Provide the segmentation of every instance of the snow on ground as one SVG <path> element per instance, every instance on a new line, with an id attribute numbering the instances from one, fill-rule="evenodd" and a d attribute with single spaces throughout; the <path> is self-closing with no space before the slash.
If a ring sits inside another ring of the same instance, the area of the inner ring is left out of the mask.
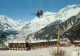
<path id="1" fill-rule="evenodd" d="M 56 52 L 57 48 L 58 47 L 52 47 L 50 48 L 44 48 L 35 50 L 23 51 L 14 51 L 8 50 L 10 51 L 3 51 L 5 50 L 1 51 L 0 49 L 0 56 L 51 56 L 51 52 Z M 64 50 L 65 52 L 65 56 L 78 56 L 78 47 L 61 47 L 60 50 Z"/>
<path id="2" fill-rule="evenodd" d="M 78 56 L 78 50 L 79 52 L 78 47 L 71 46 L 73 47 L 61 47 L 60 49 L 66 52 L 65 53 L 64 52 L 65 56 Z"/>
<path id="3" fill-rule="evenodd" d="M 22 51 L 10 51 L 12 50 L 8 51 L 0 51 L 0 56 L 50 56 L 49 52 L 51 52 L 49 51 L 53 49 L 51 48 L 45 48 L 36 50 Z"/>

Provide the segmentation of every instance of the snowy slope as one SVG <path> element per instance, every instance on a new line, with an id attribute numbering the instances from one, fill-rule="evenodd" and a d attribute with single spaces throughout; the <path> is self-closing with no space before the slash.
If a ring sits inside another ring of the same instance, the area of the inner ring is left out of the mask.
<path id="1" fill-rule="evenodd" d="M 24 35 L 27 31 L 28 33 L 27 34 L 33 33 L 43 28 L 49 24 L 56 21 L 57 20 L 62 20 L 62 22 L 66 21 L 68 19 L 73 16 L 77 15 L 80 11 L 80 5 L 70 5 L 66 7 L 65 7 L 58 12 L 59 13 L 50 12 L 46 11 L 48 12 L 44 12 L 43 16 L 40 18 L 35 17 L 34 19 L 29 22 L 29 24 L 26 24 L 22 29 L 22 30 L 24 33 Z"/>
<path id="2" fill-rule="evenodd" d="M 0 34 L 2 34 L 8 37 L 8 39 L 13 39 L 14 38 L 15 40 L 14 35 L 15 35 L 19 33 L 24 25 L 28 23 L 20 20 L 18 21 L 17 21 L 10 18 L 4 15 L 0 14 Z"/>
<path id="3" fill-rule="evenodd" d="M 55 14 L 56 16 L 56 13 L 50 12 L 44 12 L 43 16 L 39 18 L 37 17 L 36 17 L 32 20 L 22 27 L 21 31 L 18 32 L 20 33 L 15 36 L 17 38 L 11 38 L 14 40 L 15 39 L 20 40 L 18 39 L 23 39 L 23 40 L 27 38 L 27 34 L 28 35 L 42 29 L 43 28 L 49 24 L 56 21 Z M 11 36 L 10 35 L 10 37 L 11 37 Z"/>
<path id="4" fill-rule="evenodd" d="M 35 17 L 31 22 L 30 20 L 29 24 L 25 25 L 22 30 L 24 33 L 25 31 L 24 35 L 27 31 L 28 33 L 26 34 L 29 34 L 37 31 L 43 28 L 47 25 L 51 23 L 52 22 L 56 21 L 55 14 L 56 16 L 56 13 L 50 12 L 45 12 L 42 17 L 38 18 L 39 17 Z"/>
<path id="5" fill-rule="evenodd" d="M 67 5 L 69 6 L 65 7 L 59 11 L 55 17 L 58 19 L 61 19 L 59 20 L 65 21 L 66 20 L 72 16 L 73 16 L 77 15 L 80 11 L 80 5 Z"/>
<path id="6" fill-rule="evenodd" d="M 0 23 L 2 27 L 1 31 L 2 30 L 20 30 L 21 29 L 24 24 L 25 26 L 25 22 L 21 21 L 17 21 L 7 17 L 3 15 L 0 15 Z"/>
<path id="7" fill-rule="evenodd" d="M 7 17 L 3 15 L 0 15 L 0 29 L 6 32 L 6 30 L 13 30 L 18 32 L 20 33 L 14 36 L 18 37 L 16 38 L 19 39 L 25 38 L 23 39 L 27 38 L 27 34 L 28 35 L 35 32 L 40 30 L 43 29 L 43 28 L 51 23 L 56 21 L 57 20 L 62 20 L 62 22 L 66 21 L 68 19 L 73 16 L 77 15 L 80 11 L 80 5 L 70 5 L 66 7 L 65 7 L 62 9 L 57 13 L 52 12 L 48 12 L 48 11 L 43 13 L 43 16 L 39 18 L 37 17 L 36 17 L 32 20 L 29 22 L 17 21 Z M 10 37 L 11 37 L 11 36 L 10 35 Z M 13 39 L 13 36 L 12 37 Z M 14 37 L 14 39 L 15 39 L 15 38 Z"/>
<path id="8" fill-rule="evenodd" d="M 51 37 L 54 38 L 56 37 L 56 34 L 54 34 L 54 31 L 52 35 L 50 35 L 52 30 L 53 31 L 55 27 L 54 24 L 53 24 L 56 20 L 62 20 L 62 22 L 60 22 L 61 26 L 63 27 L 64 30 L 63 32 L 64 32 L 70 29 L 74 24 L 77 21 L 78 18 L 80 18 L 79 16 L 80 16 L 80 5 L 70 5 L 62 9 L 55 15 L 55 20 L 54 21 L 52 21 L 53 23 L 52 24 L 48 24 L 48 26 L 45 27 L 46 27 L 34 33 L 32 33 L 32 34 L 28 35 L 27 41 L 28 39 L 31 39 L 31 40 L 37 38 L 37 39 L 50 39 Z M 78 17 L 78 18 L 75 18 L 75 17 Z M 72 16 L 75 16 L 75 17 Z M 63 33 L 60 33 L 63 34 Z M 46 37 L 47 34 L 47 37 Z M 51 26 L 49 27 L 49 26 Z M 50 28 L 50 27 L 52 27 Z M 33 38 L 31 39 L 31 38 Z M 59 23 L 59 22 L 58 23 Z M 54 36 L 53 35 L 54 35 Z M 53 36 L 53 37 L 52 36 Z"/>

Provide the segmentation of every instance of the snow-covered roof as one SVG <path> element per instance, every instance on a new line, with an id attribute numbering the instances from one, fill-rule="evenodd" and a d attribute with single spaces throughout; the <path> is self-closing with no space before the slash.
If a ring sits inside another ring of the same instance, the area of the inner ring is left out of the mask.
<path id="1" fill-rule="evenodd" d="M 44 42 L 53 41 L 57 41 L 57 39 L 54 39 L 50 40 L 42 40 L 32 41 L 28 43 L 35 43 Z M 19 40 L 15 40 L 13 41 L 9 41 L 9 43 L 25 43 L 29 41 L 24 41 L 26 40 L 23 41 Z"/>
<path id="2" fill-rule="evenodd" d="M 32 41 L 29 43 L 33 43 L 44 42 L 53 41 L 57 41 L 57 39 L 53 39 L 51 40 L 44 40 Z"/>
<path id="3" fill-rule="evenodd" d="M 47 42 L 47 40 L 40 40 L 38 41 L 32 41 L 29 43 L 34 43 L 43 42 Z"/>
<path id="4" fill-rule="evenodd" d="M 25 39 L 24 41 L 19 40 L 21 41 L 13 40 L 15 41 L 9 41 L 9 43 L 26 43 Z"/>

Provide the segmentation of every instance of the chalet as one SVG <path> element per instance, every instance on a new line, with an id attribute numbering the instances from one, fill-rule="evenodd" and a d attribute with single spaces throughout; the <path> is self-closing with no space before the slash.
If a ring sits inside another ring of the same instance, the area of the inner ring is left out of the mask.
<path id="1" fill-rule="evenodd" d="M 30 41 L 15 41 L 9 42 L 9 50 L 28 50 L 33 49 L 44 48 L 54 46 L 58 45 L 57 44 L 57 39 L 52 39 L 54 40 L 46 40 L 34 41 L 28 42 Z"/>

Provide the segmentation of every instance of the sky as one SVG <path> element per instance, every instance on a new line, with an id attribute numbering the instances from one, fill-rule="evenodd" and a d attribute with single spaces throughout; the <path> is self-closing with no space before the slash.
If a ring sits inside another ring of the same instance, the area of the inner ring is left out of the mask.
<path id="1" fill-rule="evenodd" d="M 57 14 L 58 11 L 66 6 L 76 4 L 80 4 L 80 0 L 0 0 L 0 14 L 2 14 L 6 16 L 15 20 L 21 20 L 26 21 L 30 21 L 36 17 L 37 16 L 31 14 L 36 14 L 38 10 L 43 10 L 43 12 L 49 11 L 50 12 L 56 12 Z"/>

